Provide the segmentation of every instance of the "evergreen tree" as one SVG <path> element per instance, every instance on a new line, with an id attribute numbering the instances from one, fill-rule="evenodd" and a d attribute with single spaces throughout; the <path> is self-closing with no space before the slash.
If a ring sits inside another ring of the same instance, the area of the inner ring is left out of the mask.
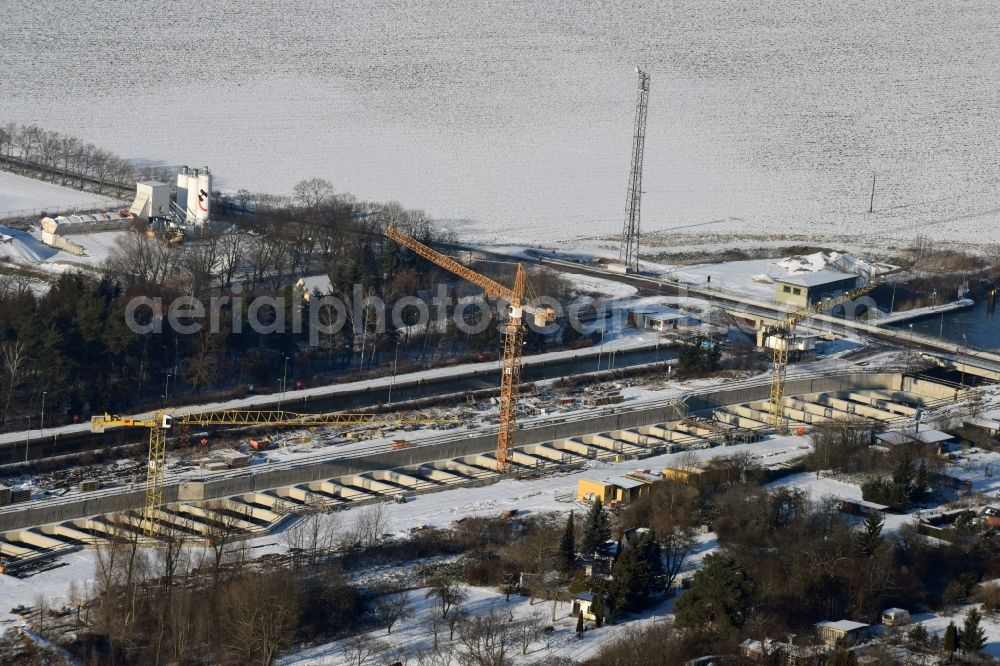
<path id="1" fill-rule="evenodd" d="M 969 654 L 974 654 L 979 652 L 983 648 L 986 643 L 986 634 L 981 625 L 982 616 L 975 606 L 966 613 L 963 629 L 960 636 L 960 645 L 963 651 Z"/>
<path id="2" fill-rule="evenodd" d="M 613 574 L 611 590 L 615 608 L 627 611 L 639 610 L 648 605 L 657 591 L 662 588 L 663 565 L 660 548 L 649 532 L 637 540 L 621 553 L 613 568 Z"/>
<path id="3" fill-rule="evenodd" d="M 576 541 L 574 519 L 574 512 L 571 511 L 568 518 L 563 535 L 560 542 L 560 553 L 564 566 L 568 569 L 572 566 L 575 559 L 576 549 Z"/>
<path id="4" fill-rule="evenodd" d="M 680 597 L 675 605 L 676 622 L 679 627 L 714 634 L 723 633 L 743 625 L 752 584 L 734 559 L 724 554 L 714 553 L 705 556 L 702 568 L 694 575 L 690 589 Z"/>
<path id="5" fill-rule="evenodd" d="M 908 633 L 908 640 L 911 645 L 918 648 L 926 647 L 929 643 L 930 640 L 929 635 L 925 626 L 921 624 L 916 624 Z"/>
<path id="6" fill-rule="evenodd" d="M 945 632 L 944 636 L 943 647 L 944 651 L 950 655 L 954 653 L 958 648 L 958 636 L 957 629 L 953 622 L 950 622 Z"/>
<path id="7" fill-rule="evenodd" d="M 871 557 L 883 543 L 882 530 L 883 526 L 883 522 L 874 511 L 868 517 L 855 537 L 856 546 L 858 553 L 865 557 Z"/>
<path id="8" fill-rule="evenodd" d="M 601 590 L 595 590 L 593 593 L 593 602 L 591 607 L 591 611 L 595 617 L 595 626 L 600 629 L 603 626 L 604 618 L 606 612 L 604 600 L 604 592 Z"/>
<path id="9" fill-rule="evenodd" d="M 602 501 L 598 497 L 591 506 L 585 519 L 580 546 L 580 550 L 584 555 L 589 556 L 601 551 L 605 542 L 610 538 L 611 534 L 608 515 Z"/>
<path id="10" fill-rule="evenodd" d="M 826 662 L 826 666 L 856 666 L 858 663 L 856 655 L 854 653 L 842 648 L 840 648 L 830 655 L 830 656 Z"/>

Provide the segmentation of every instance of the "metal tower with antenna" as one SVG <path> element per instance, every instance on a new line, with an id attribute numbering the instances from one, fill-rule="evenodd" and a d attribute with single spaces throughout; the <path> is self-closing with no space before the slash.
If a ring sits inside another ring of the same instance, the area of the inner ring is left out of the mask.
<path id="1" fill-rule="evenodd" d="M 620 259 L 627 269 L 638 273 L 639 257 L 640 210 L 642 187 L 642 171 L 650 78 L 649 74 L 636 67 L 638 78 L 638 97 L 636 109 L 634 134 L 626 213 L 621 242 Z"/>

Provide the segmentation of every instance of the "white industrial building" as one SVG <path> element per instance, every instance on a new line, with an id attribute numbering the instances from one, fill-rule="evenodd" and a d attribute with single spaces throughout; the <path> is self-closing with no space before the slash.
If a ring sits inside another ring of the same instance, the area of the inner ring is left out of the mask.
<path id="1" fill-rule="evenodd" d="M 137 183 L 136 197 L 129 212 L 140 220 L 147 221 L 151 218 L 169 214 L 169 187 L 167 183 L 151 181 Z"/>
<path id="2" fill-rule="evenodd" d="M 66 237 L 74 235 L 110 231 L 125 230 L 131 225 L 134 219 L 131 213 L 121 212 L 109 212 L 95 214 L 48 217 L 41 219 L 41 241 L 47 245 L 78 255 L 84 254 L 83 248 Z"/>

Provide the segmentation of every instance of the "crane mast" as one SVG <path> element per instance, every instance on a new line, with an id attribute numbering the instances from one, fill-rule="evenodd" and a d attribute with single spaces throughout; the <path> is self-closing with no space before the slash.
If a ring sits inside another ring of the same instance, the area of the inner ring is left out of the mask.
<path id="1" fill-rule="evenodd" d="M 498 472 L 508 472 L 510 467 L 510 452 L 515 445 L 525 320 L 525 314 L 532 315 L 537 323 L 542 324 L 552 320 L 551 312 L 525 304 L 526 276 L 522 263 L 518 263 L 513 288 L 508 288 L 487 277 L 476 272 L 456 261 L 390 226 L 384 231 L 387 237 L 412 251 L 416 254 L 483 289 L 488 296 L 505 299 L 509 305 L 509 314 L 504 333 L 504 351 L 501 372 L 501 385 L 499 405 L 499 428 L 496 453 Z"/>
<path id="2" fill-rule="evenodd" d="M 883 279 L 876 277 L 863 286 L 850 290 L 838 295 L 825 298 L 820 301 L 785 315 L 784 321 L 767 332 L 772 339 L 773 359 L 769 406 L 771 423 L 779 432 L 785 429 L 784 411 L 785 383 L 789 353 L 789 346 L 793 340 L 795 326 L 802 320 L 848 302 L 873 290 L 883 283 Z"/>
<path id="3" fill-rule="evenodd" d="M 638 272 L 639 262 L 640 209 L 642 189 L 642 174 L 650 77 L 648 73 L 636 67 L 638 78 L 638 89 L 633 142 L 632 146 L 631 165 L 627 199 L 626 216 L 621 239 L 620 260 L 628 271 Z"/>

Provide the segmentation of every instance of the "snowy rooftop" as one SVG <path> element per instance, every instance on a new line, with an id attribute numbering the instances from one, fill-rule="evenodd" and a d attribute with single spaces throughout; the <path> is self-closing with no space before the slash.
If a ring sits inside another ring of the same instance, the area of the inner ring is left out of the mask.
<path id="1" fill-rule="evenodd" d="M 772 278 L 777 282 L 810 288 L 857 278 L 855 274 L 844 273 L 836 271 L 826 270 L 820 270 L 813 272 L 804 274 L 776 277 Z"/>
<path id="2" fill-rule="evenodd" d="M 847 620 L 841 620 L 837 621 L 825 621 L 817 623 L 813 626 L 817 627 L 828 628 L 848 632 L 868 627 L 868 624 Z"/>
<path id="3" fill-rule="evenodd" d="M 876 439 L 883 442 L 894 445 L 904 444 L 916 440 L 929 444 L 941 443 L 956 439 L 948 433 L 932 429 L 926 429 L 913 434 L 908 434 L 897 432 L 886 432 L 876 434 Z"/>
<path id="4" fill-rule="evenodd" d="M 630 478 L 624 477 L 618 477 L 605 479 L 605 482 L 612 484 L 620 488 L 627 489 L 635 488 L 647 485 L 647 482 L 640 480 Z"/>

